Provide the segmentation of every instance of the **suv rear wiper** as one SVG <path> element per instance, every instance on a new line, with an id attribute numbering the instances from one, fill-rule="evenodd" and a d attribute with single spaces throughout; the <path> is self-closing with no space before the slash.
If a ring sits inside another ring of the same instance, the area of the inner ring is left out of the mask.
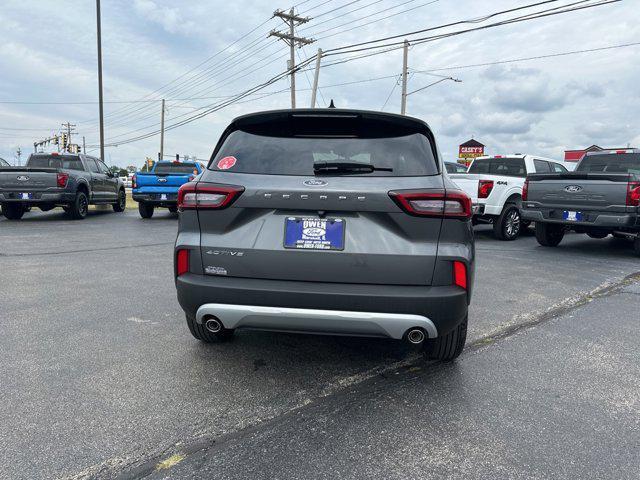
<path id="1" fill-rule="evenodd" d="M 344 172 L 349 173 L 370 173 L 376 171 L 385 171 L 392 172 L 394 168 L 388 167 L 376 167 L 374 165 L 356 162 L 315 162 L 313 166 L 315 174 L 321 174 L 340 173 Z"/>

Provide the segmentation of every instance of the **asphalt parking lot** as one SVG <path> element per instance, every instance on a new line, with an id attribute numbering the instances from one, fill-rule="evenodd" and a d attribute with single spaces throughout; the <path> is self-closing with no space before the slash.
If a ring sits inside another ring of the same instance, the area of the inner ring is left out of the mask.
<path id="1" fill-rule="evenodd" d="M 46 213 L 30 212 L 21 222 L 0 221 L 0 328 L 0 478 L 12 478 L 388 478 L 638 478 L 640 471 L 640 342 L 637 335 L 640 306 L 640 261 L 625 241 L 568 235 L 558 249 L 540 248 L 531 233 L 514 242 L 495 242 L 488 227 L 477 227 L 477 272 L 467 349 L 455 364 L 433 364 L 392 341 L 242 331 L 231 343 L 204 346 L 189 335 L 173 286 L 172 249 L 178 223 L 166 210 L 145 221 L 134 210 L 121 214 L 93 211 L 85 221 L 71 221 L 58 209 Z"/>

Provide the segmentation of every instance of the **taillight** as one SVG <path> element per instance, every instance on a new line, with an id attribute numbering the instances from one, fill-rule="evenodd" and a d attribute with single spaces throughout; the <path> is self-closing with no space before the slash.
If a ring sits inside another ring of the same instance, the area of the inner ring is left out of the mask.
<path id="1" fill-rule="evenodd" d="M 137 188 L 137 176 L 135 173 L 132 177 L 131 181 L 132 185 L 132 188 Z"/>
<path id="2" fill-rule="evenodd" d="M 468 283 L 467 278 L 467 270 L 466 266 L 463 262 L 459 261 L 453 261 L 453 281 L 455 285 L 467 290 Z"/>
<path id="3" fill-rule="evenodd" d="M 522 199 L 523 201 L 527 201 L 528 197 L 528 193 L 529 181 L 530 180 L 526 179 L 523 185 L 522 195 Z"/>
<path id="4" fill-rule="evenodd" d="M 232 186 L 214 186 L 204 185 L 199 183 L 189 182 L 181 186 L 178 192 L 178 207 L 180 210 L 197 209 L 224 209 L 231 205 L 244 191 L 244 187 Z"/>
<path id="5" fill-rule="evenodd" d="M 455 191 L 433 190 L 425 192 L 413 192 L 393 191 L 389 192 L 390 197 L 407 213 L 416 216 L 425 216 L 451 218 L 468 219 L 472 217 L 471 200 L 463 191 Z"/>
<path id="6" fill-rule="evenodd" d="M 626 204 L 628 206 L 633 206 L 637 207 L 640 206 L 640 181 L 628 181 L 627 191 Z"/>
<path id="7" fill-rule="evenodd" d="M 57 173 L 57 186 L 60 188 L 64 188 L 66 187 L 69 176 L 67 173 Z"/>
<path id="8" fill-rule="evenodd" d="M 181 249 L 177 251 L 176 258 L 176 272 L 177 276 L 181 276 L 189 271 L 189 250 L 185 249 Z"/>
<path id="9" fill-rule="evenodd" d="M 484 199 L 488 198 L 494 186 L 494 181 L 492 180 L 479 180 L 478 187 L 478 198 Z"/>

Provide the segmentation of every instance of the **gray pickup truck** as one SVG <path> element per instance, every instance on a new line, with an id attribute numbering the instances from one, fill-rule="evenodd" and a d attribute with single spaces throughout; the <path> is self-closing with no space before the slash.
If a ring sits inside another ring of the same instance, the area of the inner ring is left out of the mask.
<path id="1" fill-rule="evenodd" d="M 542 246 L 558 246 L 567 230 L 572 230 L 579 233 L 584 233 L 593 238 L 604 238 L 610 235 L 633 240 L 636 253 L 640 254 L 640 149 L 626 149 L 624 150 L 592 152 L 586 154 L 573 172 L 550 174 L 534 174 L 527 176 L 523 193 L 522 218 L 536 223 L 536 238 Z"/>
<path id="2" fill-rule="evenodd" d="M 86 217 L 89 204 L 111 204 L 115 212 L 124 212 L 126 205 L 126 196 L 123 182 L 98 159 L 86 155 L 54 154 L 35 153 L 30 156 L 25 167 L 0 167 L 0 203 L 4 216 L 11 220 L 20 220 L 27 209 L 36 206 L 45 212 L 56 207 L 62 207 L 73 219 L 82 219 Z"/>

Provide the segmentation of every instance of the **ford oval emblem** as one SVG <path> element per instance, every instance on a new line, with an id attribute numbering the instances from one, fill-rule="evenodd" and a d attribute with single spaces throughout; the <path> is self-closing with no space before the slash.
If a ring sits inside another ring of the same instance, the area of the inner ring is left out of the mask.
<path id="1" fill-rule="evenodd" d="M 16 177 L 16 179 L 19 181 L 28 181 L 29 179 L 29 177 L 25 175 L 21 175 Z"/>
<path id="2" fill-rule="evenodd" d="M 325 181 L 318 179 L 311 179 L 309 180 L 305 180 L 303 183 L 304 185 L 309 186 L 325 186 L 329 184 Z"/>
<path id="3" fill-rule="evenodd" d="M 569 185 L 565 187 L 564 190 L 569 193 L 575 193 L 579 192 L 583 190 L 583 187 L 582 187 L 578 185 Z"/>

